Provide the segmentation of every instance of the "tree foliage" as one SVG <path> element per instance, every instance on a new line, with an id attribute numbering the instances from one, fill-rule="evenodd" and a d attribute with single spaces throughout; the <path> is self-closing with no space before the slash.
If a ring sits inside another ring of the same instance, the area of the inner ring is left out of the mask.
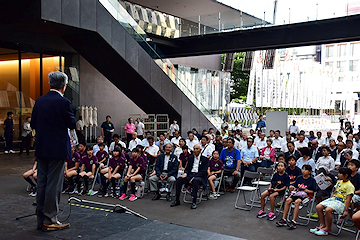
<path id="1" fill-rule="evenodd" d="M 233 70 L 231 73 L 231 81 L 232 79 L 230 98 L 231 100 L 236 99 L 246 101 L 247 92 L 248 90 L 250 71 L 243 71 L 242 68 L 245 55 L 244 51 L 243 52 L 235 53 L 234 60 L 234 65 Z M 223 53 L 222 58 L 222 64 L 224 64 L 224 59 L 225 55 Z"/>

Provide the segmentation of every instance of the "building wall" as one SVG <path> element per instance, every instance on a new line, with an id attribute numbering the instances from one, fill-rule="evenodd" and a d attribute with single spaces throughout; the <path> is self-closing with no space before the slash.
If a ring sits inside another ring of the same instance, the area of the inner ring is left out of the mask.
<path id="1" fill-rule="evenodd" d="M 122 138 L 124 135 L 124 127 L 130 115 L 145 115 L 145 112 L 143 111 L 136 105 L 112 83 L 99 72 L 88 62 L 84 58 L 80 57 L 80 105 L 87 106 L 96 106 L 98 110 L 98 126 L 96 131 L 96 135 L 101 135 L 100 125 L 104 121 L 106 116 L 109 115 L 113 118 L 111 120 L 115 128 L 115 133 L 121 134 Z"/>

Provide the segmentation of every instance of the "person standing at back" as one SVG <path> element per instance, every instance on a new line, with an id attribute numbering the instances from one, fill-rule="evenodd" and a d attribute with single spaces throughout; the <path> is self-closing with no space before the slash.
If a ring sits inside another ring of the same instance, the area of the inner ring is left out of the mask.
<path id="1" fill-rule="evenodd" d="M 132 140 L 132 134 L 135 130 L 136 128 L 132 118 L 128 118 L 128 123 L 126 124 L 124 130 L 125 128 L 125 137 L 127 142 L 127 146 L 128 146 L 130 141 Z"/>
<path id="2" fill-rule="evenodd" d="M 137 118 L 136 121 L 137 122 L 136 125 L 136 129 L 137 137 L 141 140 L 143 140 L 144 139 L 145 127 L 144 123 L 142 123 L 140 118 Z"/>
<path id="3" fill-rule="evenodd" d="M 14 115 L 13 112 L 7 112 L 7 117 L 3 124 L 4 130 L 5 141 L 6 145 L 5 150 L 5 154 L 11 153 L 15 153 L 12 148 L 13 140 L 13 130 L 14 132 L 13 119 Z"/>
<path id="4" fill-rule="evenodd" d="M 106 121 L 102 123 L 101 128 L 101 133 L 105 143 L 106 144 L 109 146 L 111 142 L 112 134 L 114 131 L 115 130 L 114 127 L 113 123 L 110 122 L 111 118 L 112 117 L 108 115 L 107 117 L 106 115 Z"/>
<path id="5" fill-rule="evenodd" d="M 39 230 L 42 229 L 48 231 L 68 228 L 71 224 L 67 223 L 60 223 L 57 218 L 59 211 L 59 205 L 64 175 L 65 163 L 65 159 L 72 158 L 72 154 L 68 129 L 75 129 L 76 123 L 70 101 L 63 96 L 68 82 L 68 78 L 66 74 L 57 71 L 49 73 L 49 81 L 50 91 L 36 100 L 31 119 L 31 125 L 32 129 L 36 130 L 36 138 L 37 142 L 35 155 L 38 159 L 37 201 L 37 207 L 36 211 L 37 217 L 37 225 Z M 53 144 L 54 139 L 56 139 L 56 144 Z"/>

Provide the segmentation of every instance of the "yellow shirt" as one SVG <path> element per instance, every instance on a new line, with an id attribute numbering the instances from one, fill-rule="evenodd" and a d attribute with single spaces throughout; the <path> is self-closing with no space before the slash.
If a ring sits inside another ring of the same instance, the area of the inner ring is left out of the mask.
<path id="1" fill-rule="evenodd" d="M 344 180 L 338 180 L 335 186 L 336 193 L 335 193 L 334 197 L 335 199 L 340 201 L 345 204 L 347 197 L 350 194 L 354 194 L 355 188 L 351 182 L 350 181 L 344 182 L 342 181 Z"/>

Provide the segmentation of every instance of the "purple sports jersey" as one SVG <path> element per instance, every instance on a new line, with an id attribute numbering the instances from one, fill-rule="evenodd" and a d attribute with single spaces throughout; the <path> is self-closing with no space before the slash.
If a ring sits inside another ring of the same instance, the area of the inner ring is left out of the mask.
<path id="1" fill-rule="evenodd" d="M 125 156 L 122 152 L 119 157 L 117 158 L 119 159 L 116 159 L 112 156 L 109 160 L 109 167 L 113 168 L 111 169 L 114 170 L 118 165 L 119 167 L 118 173 L 119 171 L 122 175 L 122 172 L 125 168 L 126 157 Z"/>
<path id="2" fill-rule="evenodd" d="M 97 163 L 97 159 L 96 156 L 92 156 L 90 159 L 87 155 L 86 157 L 83 157 L 80 161 L 81 165 L 84 164 L 85 166 L 85 167 L 84 171 L 88 172 L 92 171 L 92 165 Z"/>
<path id="3" fill-rule="evenodd" d="M 67 164 L 67 168 L 69 169 L 75 167 L 76 162 L 80 162 L 80 160 L 81 158 L 79 153 L 78 152 L 74 152 L 73 155 L 74 156 L 70 159 L 66 159 Z"/>
<path id="4" fill-rule="evenodd" d="M 209 167 L 211 172 L 215 172 L 221 170 L 225 169 L 224 168 L 222 160 L 218 160 L 216 161 L 212 159 L 209 162 Z"/>
<path id="5" fill-rule="evenodd" d="M 87 152 L 86 151 L 82 152 L 84 153 L 78 152 L 80 156 L 81 159 L 87 156 Z"/>
<path id="6" fill-rule="evenodd" d="M 134 170 L 134 171 L 139 167 L 140 167 L 140 171 L 146 171 L 146 167 L 147 165 L 142 157 L 140 157 L 135 161 L 132 156 L 129 161 L 129 165 L 131 165 Z"/>
<path id="7" fill-rule="evenodd" d="M 185 167 L 186 164 L 190 156 L 190 155 L 188 152 L 186 155 L 183 153 L 181 153 L 179 157 L 179 160 L 183 161 L 182 162 L 182 167 Z"/>
<path id="8" fill-rule="evenodd" d="M 105 151 L 98 151 L 96 154 L 96 156 L 99 162 L 103 160 L 103 159 L 108 157 L 108 153 Z"/>

